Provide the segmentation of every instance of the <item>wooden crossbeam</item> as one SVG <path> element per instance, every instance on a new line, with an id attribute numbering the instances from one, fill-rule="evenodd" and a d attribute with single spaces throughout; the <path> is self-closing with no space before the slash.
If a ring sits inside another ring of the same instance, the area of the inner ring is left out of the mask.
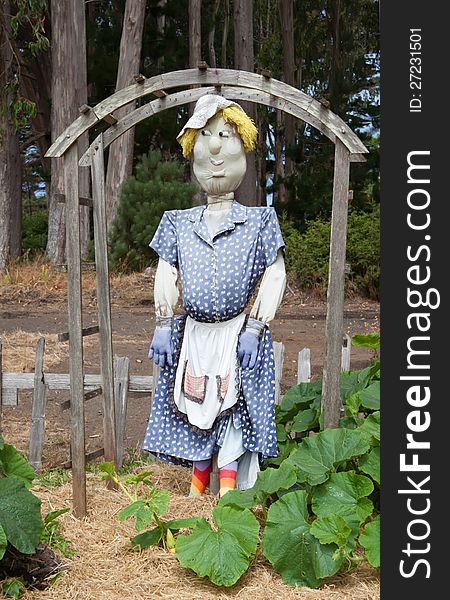
<path id="1" fill-rule="evenodd" d="M 100 448 L 100 449 L 95 450 L 85 454 L 85 462 L 90 462 L 104 455 L 104 448 Z M 61 465 L 57 465 L 61 468 L 68 469 L 72 468 L 72 461 L 70 460 L 65 462 Z"/>
<path id="2" fill-rule="evenodd" d="M 82 329 L 82 335 L 83 337 L 99 333 L 99 326 L 97 325 L 93 325 L 95 326 L 90 326 Z M 59 342 L 63 342 L 68 341 L 70 336 L 69 332 L 65 332 L 58 334 L 58 340 Z"/>
<path id="3" fill-rule="evenodd" d="M 3 372 L 2 377 L 2 383 L 3 405 L 6 406 L 5 397 L 5 392 L 12 390 L 32 390 L 34 387 L 34 373 L 25 373 Z M 44 382 L 50 390 L 70 390 L 70 375 L 66 373 L 44 373 Z M 150 375 L 146 376 L 134 375 L 130 375 L 128 391 L 138 393 L 151 393 L 153 388 L 153 377 Z M 84 391 L 90 391 L 102 386 L 102 379 L 100 374 L 84 374 Z"/>
<path id="4" fill-rule="evenodd" d="M 84 396 L 84 400 L 87 401 L 98 396 L 102 394 L 102 388 L 103 387 L 99 386 L 95 388 L 94 388 L 89 391 L 85 392 Z M 60 404 L 60 409 L 62 410 L 66 410 L 70 408 L 70 400 L 68 400 Z"/>
<path id="5" fill-rule="evenodd" d="M 103 117 L 103 120 L 109 124 L 110 125 L 115 125 L 118 121 L 118 120 L 113 114 L 109 113 Z"/>

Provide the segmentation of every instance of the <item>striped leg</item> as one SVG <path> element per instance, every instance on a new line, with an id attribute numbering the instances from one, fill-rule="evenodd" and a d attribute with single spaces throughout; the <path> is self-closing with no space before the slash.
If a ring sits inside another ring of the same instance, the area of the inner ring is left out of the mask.
<path id="1" fill-rule="evenodd" d="M 220 469 L 220 490 L 219 494 L 221 498 L 226 492 L 236 488 L 236 478 L 238 465 L 237 461 L 233 461 Z"/>
<path id="2" fill-rule="evenodd" d="M 194 461 L 193 471 L 189 496 L 201 496 L 204 492 L 207 485 L 209 481 L 211 468 L 211 459 L 201 461 Z"/>

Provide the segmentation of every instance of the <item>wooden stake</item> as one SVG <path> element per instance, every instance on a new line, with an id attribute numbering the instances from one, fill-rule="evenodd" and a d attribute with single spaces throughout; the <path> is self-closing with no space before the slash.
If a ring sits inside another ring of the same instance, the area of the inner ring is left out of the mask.
<path id="1" fill-rule="evenodd" d="M 124 454 L 124 438 L 126 417 L 128 397 L 129 377 L 129 357 L 115 357 L 115 385 L 114 387 L 115 401 L 116 435 L 116 448 L 117 464 L 118 468 L 122 467 Z"/>
<path id="2" fill-rule="evenodd" d="M 44 362 L 45 342 L 45 338 L 40 338 L 37 343 L 35 364 L 34 383 L 32 412 L 29 447 L 29 462 L 34 469 L 39 473 L 42 469 L 42 455 L 45 431 L 45 417 L 48 389 L 44 381 L 43 362 Z"/>
<path id="3" fill-rule="evenodd" d="M 107 243 L 105 183 L 104 176 L 104 160 L 103 135 L 100 134 L 92 149 L 91 163 L 94 227 L 97 299 L 98 319 L 100 338 L 100 352 L 104 413 L 103 423 L 104 437 L 105 460 L 113 462 L 117 465 L 115 430 L 116 426 L 114 398 L 114 371 L 112 338 L 108 256 Z"/>
<path id="4" fill-rule="evenodd" d="M 86 517 L 86 489 L 85 456 L 84 390 L 82 326 L 82 293 L 80 239 L 79 193 L 78 178 L 78 149 L 77 144 L 72 144 L 64 155 L 64 171 L 66 206 L 66 250 L 68 269 L 68 321 L 70 337 L 69 342 L 69 365 L 71 389 L 71 444 L 73 491 L 73 509 L 75 517 L 82 518 Z"/>
<path id="5" fill-rule="evenodd" d="M 324 412 L 324 428 L 338 427 L 339 423 L 341 405 L 340 390 L 340 378 L 343 328 L 344 292 L 344 275 L 346 248 L 349 178 L 349 151 L 340 140 L 336 138 L 331 235 L 330 246 L 329 271 L 327 298 L 327 311 L 325 331 L 325 357 L 323 377 L 322 404 Z"/>

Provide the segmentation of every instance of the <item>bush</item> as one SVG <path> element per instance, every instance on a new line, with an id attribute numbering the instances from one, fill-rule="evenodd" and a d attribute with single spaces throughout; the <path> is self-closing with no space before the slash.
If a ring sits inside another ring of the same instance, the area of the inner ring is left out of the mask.
<path id="1" fill-rule="evenodd" d="M 110 237 L 111 252 L 110 256 L 113 267 L 119 267 L 124 270 L 131 271 L 141 269 L 157 256 L 148 246 L 156 230 L 164 211 L 168 210 L 189 208 L 193 203 L 193 197 L 196 191 L 195 185 L 184 181 L 184 166 L 175 160 L 164 161 L 159 151 L 151 150 L 141 157 L 135 171 L 135 175 L 126 181 L 122 188 L 118 213 L 113 225 Z"/>
<path id="2" fill-rule="evenodd" d="M 350 271 L 346 276 L 346 290 L 356 291 L 371 298 L 378 299 L 379 293 L 380 263 L 380 235 L 379 208 L 375 207 L 371 212 L 364 213 L 350 212 L 348 222 L 347 245 L 346 259 L 350 266 Z M 294 228 L 290 226 L 282 219 L 281 223 L 286 245 L 286 269 L 295 275 L 303 287 L 325 290 L 328 282 L 329 245 L 331 226 L 331 221 L 317 219 L 308 223 L 304 233 L 300 233 Z"/>
<path id="3" fill-rule="evenodd" d="M 23 214 L 22 223 L 22 248 L 23 252 L 28 250 L 30 254 L 34 254 L 39 251 L 45 251 L 47 243 L 48 219 L 48 213 L 46 209 L 41 209 L 29 214 Z"/>

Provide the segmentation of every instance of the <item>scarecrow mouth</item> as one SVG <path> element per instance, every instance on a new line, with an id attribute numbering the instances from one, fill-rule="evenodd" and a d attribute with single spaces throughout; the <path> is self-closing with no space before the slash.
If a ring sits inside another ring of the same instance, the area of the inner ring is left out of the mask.
<path id="1" fill-rule="evenodd" d="M 215 166 L 219 166 L 223 164 L 224 162 L 224 160 L 222 159 L 216 160 L 211 157 L 210 158 L 210 162 Z"/>

